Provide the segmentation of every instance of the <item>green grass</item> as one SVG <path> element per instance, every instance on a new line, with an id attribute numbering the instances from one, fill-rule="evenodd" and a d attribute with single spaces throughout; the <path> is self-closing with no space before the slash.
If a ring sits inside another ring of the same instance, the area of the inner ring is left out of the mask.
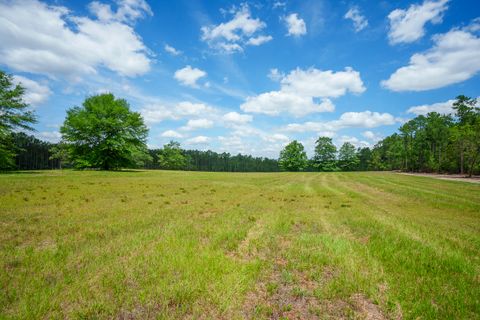
<path id="1" fill-rule="evenodd" d="M 147 171 L 137 172 L 43 172 L 0 175 L 0 319 L 67 318 L 77 319 L 108 318 L 222 318 L 226 319 L 255 318 L 361 318 L 377 313 L 386 318 L 423 319 L 480 319 L 480 185 L 385 173 L 283 173 L 261 174 Z"/>

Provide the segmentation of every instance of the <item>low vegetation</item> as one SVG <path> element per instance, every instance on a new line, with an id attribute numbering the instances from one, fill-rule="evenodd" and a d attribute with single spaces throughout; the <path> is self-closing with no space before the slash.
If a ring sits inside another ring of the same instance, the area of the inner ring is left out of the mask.
<path id="1" fill-rule="evenodd" d="M 480 318 L 480 185 L 387 173 L 212 173 L 169 171 L 31 171 L 0 175 L 0 318 L 12 319 L 65 318 L 81 319 L 106 318 L 142 319 L 157 318 L 229 318 L 336 318 L 471 319 Z"/>

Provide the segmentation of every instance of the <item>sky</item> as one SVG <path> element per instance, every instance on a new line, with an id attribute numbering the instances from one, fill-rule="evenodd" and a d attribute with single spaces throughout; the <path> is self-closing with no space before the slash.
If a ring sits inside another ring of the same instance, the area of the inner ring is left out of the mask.
<path id="1" fill-rule="evenodd" d="M 433 111 L 449 113 L 455 97 L 461 94 L 473 97 L 480 96 L 480 2 L 475 0 L 378 1 L 356 0 L 349 1 L 319 0 L 291 1 L 198 1 L 186 0 L 164 1 L 128 0 L 71 1 L 0 0 L 0 69 L 14 75 L 14 81 L 26 87 L 25 99 L 38 115 L 35 136 L 56 143 L 61 137 L 59 131 L 68 109 L 80 105 L 87 96 L 108 92 L 128 101 L 132 110 L 140 112 L 149 128 L 148 147 L 158 148 L 172 140 L 179 141 L 183 148 L 247 154 L 277 158 L 280 150 L 290 141 L 297 140 L 303 143 L 308 154 L 313 155 L 315 140 L 320 136 L 330 136 L 337 146 L 348 141 L 359 147 L 369 147 L 394 132 L 408 119 Z"/>

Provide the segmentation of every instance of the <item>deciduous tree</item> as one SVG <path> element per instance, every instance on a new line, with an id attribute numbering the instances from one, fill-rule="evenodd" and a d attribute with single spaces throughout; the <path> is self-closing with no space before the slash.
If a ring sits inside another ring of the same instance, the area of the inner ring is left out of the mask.
<path id="1" fill-rule="evenodd" d="M 334 171 L 338 170 L 336 162 L 336 156 L 337 148 L 333 143 L 331 138 L 327 137 L 320 137 L 316 140 L 315 147 L 315 152 L 314 156 L 313 161 L 314 166 L 320 171 Z"/>
<path id="2" fill-rule="evenodd" d="M 68 110 L 66 119 L 60 130 L 62 134 L 62 139 L 68 148 L 69 156 L 76 167 L 81 168 L 89 167 L 110 170 L 136 166 L 145 159 L 149 158 L 146 143 L 148 130 L 144 123 L 143 119 L 139 113 L 130 111 L 130 107 L 127 101 L 123 99 L 116 99 L 113 94 L 102 94 L 88 97 L 80 107 L 76 106 Z"/>
<path id="3" fill-rule="evenodd" d="M 304 150 L 304 146 L 300 143 L 295 140 L 290 143 L 280 152 L 279 163 L 280 168 L 284 171 L 303 171 L 307 167 L 308 163 L 308 159 L 305 151 Z"/>
<path id="4" fill-rule="evenodd" d="M 16 153 L 12 138 L 12 133 L 17 129 L 34 130 L 30 125 L 36 122 L 36 118 L 32 110 L 28 110 L 29 107 L 23 98 L 25 90 L 20 84 L 14 85 L 12 76 L 0 70 L 0 169 L 6 169 L 11 168 L 14 164 L 14 157 Z"/>

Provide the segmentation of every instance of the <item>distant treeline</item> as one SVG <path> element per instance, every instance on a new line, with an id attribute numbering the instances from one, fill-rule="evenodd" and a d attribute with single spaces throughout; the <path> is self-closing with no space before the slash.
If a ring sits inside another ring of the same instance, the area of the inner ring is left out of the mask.
<path id="1" fill-rule="evenodd" d="M 240 172 L 270 172 L 279 171 L 278 160 L 239 154 L 233 155 L 226 153 L 219 153 L 211 151 L 187 150 L 179 149 L 180 153 L 180 159 L 174 155 L 170 155 L 169 159 L 163 156 L 168 145 L 161 149 L 149 149 L 150 158 L 136 168 L 155 169 L 169 169 L 199 171 Z M 56 157 L 56 148 L 59 144 L 42 141 L 32 135 L 28 135 L 22 132 L 17 133 L 12 133 L 12 136 L 16 151 L 15 162 L 15 169 L 20 170 L 30 170 L 53 169 L 67 168 L 72 167 L 68 160 Z M 163 162 L 158 159 L 162 158 Z"/>
<path id="2" fill-rule="evenodd" d="M 210 150 L 206 151 L 192 150 L 179 150 L 185 159 L 181 166 L 171 165 L 166 164 L 159 161 L 159 156 L 161 156 L 165 149 L 165 147 L 162 149 L 157 149 L 149 150 L 152 160 L 145 163 L 145 168 L 150 169 L 171 169 L 195 171 L 207 171 L 230 172 L 270 172 L 279 171 L 278 161 L 276 159 L 272 159 L 261 157 L 253 157 L 249 155 L 241 155 L 243 154 L 232 155 L 229 153 L 218 153 Z"/>

